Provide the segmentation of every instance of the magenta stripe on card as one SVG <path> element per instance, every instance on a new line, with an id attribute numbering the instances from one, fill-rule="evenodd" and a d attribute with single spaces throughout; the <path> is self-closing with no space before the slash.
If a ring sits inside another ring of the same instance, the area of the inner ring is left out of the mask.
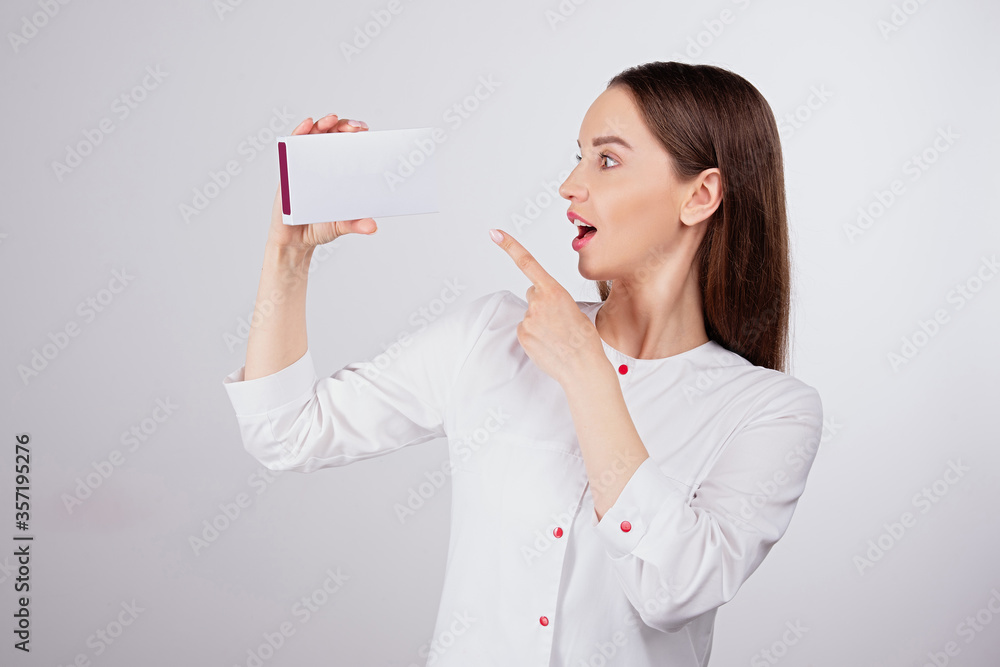
<path id="1" fill-rule="evenodd" d="M 283 214 L 287 215 L 291 215 L 289 192 L 289 186 L 287 166 L 286 146 L 284 142 L 278 142 L 281 189 Z"/>

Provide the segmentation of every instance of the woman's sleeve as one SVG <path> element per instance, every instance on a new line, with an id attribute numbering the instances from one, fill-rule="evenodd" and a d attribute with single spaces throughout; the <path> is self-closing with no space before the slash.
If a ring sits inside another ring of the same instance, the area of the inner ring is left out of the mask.
<path id="1" fill-rule="evenodd" d="M 822 404 L 817 390 L 791 377 L 791 385 L 771 400 L 737 432 L 692 496 L 691 487 L 670 477 L 651 457 L 641 463 L 614 504 L 599 521 L 593 514 L 591 524 L 604 544 L 625 594 L 647 626 L 666 632 L 675 631 L 698 616 L 729 602 L 786 530 L 805 485 L 822 433 Z"/>
<path id="2" fill-rule="evenodd" d="M 341 466 L 443 436 L 446 409 L 452 399 L 452 390 L 465 361 L 507 292 L 502 291 L 484 295 L 460 306 L 454 306 L 411 336 L 402 336 L 396 345 L 368 360 L 350 363 L 327 378 L 318 379 L 309 349 L 293 364 L 271 375 L 244 381 L 244 365 L 224 378 L 223 383 L 236 414 L 245 449 L 268 469 L 307 472 L 326 467 Z"/>

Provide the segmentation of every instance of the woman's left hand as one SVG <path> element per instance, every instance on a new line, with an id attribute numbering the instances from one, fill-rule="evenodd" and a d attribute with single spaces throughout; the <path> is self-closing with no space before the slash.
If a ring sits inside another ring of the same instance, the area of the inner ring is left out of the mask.
<path id="1" fill-rule="evenodd" d="M 524 318 L 517 328 L 518 341 L 529 357 L 535 364 L 565 388 L 567 382 L 584 381 L 595 363 L 609 363 L 604 353 L 601 338 L 594 324 L 581 310 L 569 292 L 541 267 L 535 258 L 517 241 L 504 231 L 503 238 L 497 243 L 514 261 L 516 265 L 532 282 L 526 293 L 528 307 Z"/>

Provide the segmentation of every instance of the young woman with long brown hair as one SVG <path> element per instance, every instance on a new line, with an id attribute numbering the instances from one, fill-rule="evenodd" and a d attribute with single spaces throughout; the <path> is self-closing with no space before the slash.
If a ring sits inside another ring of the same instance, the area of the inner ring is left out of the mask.
<path id="1" fill-rule="evenodd" d="M 373 219 L 294 227 L 282 226 L 278 193 L 257 298 L 262 314 L 252 324 L 245 366 L 224 378 L 248 450 L 270 469 L 309 471 L 348 464 L 437 438 L 447 438 L 452 486 L 452 528 L 444 586 L 434 637 L 421 653 L 427 665 L 707 665 L 717 608 L 733 597 L 786 530 L 814 459 L 822 429 L 822 406 L 816 389 L 785 373 L 790 299 L 790 268 L 781 150 L 774 115 L 761 94 L 744 78 L 716 66 L 655 62 L 627 69 L 613 78 L 585 115 L 579 135 L 580 162 L 561 186 L 582 276 L 597 282 L 601 301 L 576 301 L 513 237 L 494 229 L 489 232 L 532 283 L 523 299 L 504 289 L 453 307 L 419 331 L 393 355 L 353 363 L 322 379 L 316 374 L 305 336 L 306 270 L 314 247 L 347 233 L 374 233 Z M 293 133 L 366 130 L 333 116 L 303 123 Z"/>

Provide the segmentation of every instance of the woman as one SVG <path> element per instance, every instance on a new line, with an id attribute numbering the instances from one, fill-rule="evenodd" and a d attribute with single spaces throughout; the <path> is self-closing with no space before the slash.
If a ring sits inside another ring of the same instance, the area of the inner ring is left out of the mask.
<path id="1" fill-rule="evenodd" d="M 292 227 L 281 224 L 280 192 L 276 197 L 245 366 L 224 378 L 248 450 L 270 469 L 303 471 L 344 465 L 440 437 L 448 438 L 453 499 L 448 563 L 435 634 L 421 653 L 428 665 L 707 665 L 717 607 L 730 600 L 787 529 L 823 431 L 821 402 L 815 389 L 785 373 L 790 282 L 781 152 L 774 116 L 760 93 L 744 79 L 718 67 L 657 62 L 631 68 L 616 76 L 588 110 L 581 127 L 579 164 L 562 185 L 582 276 L 598 281 L 601 302 L 576 302 L 511 236 L 490 232 L 532 282 L 524 300 L 505 290 L 447 310 L 392 351 L 319 380 L 306 345 L 305 307 L 307 269 L 313 247 L 347 233 L 374 234 L 374 219 Z M 303 122 L 293 133 L 365 130 L 366 124 L 331 117 Z"/>

